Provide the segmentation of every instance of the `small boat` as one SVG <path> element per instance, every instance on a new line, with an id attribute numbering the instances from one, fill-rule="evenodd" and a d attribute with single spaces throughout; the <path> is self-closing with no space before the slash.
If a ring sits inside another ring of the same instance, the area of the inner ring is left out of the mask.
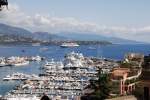
<path id="1" fill-rule="evenodd" d="M 50 62 L 46 61 L 46 64 L 44 66 L 45 69 L 62 69 L 64 67 L 63 62 L 59 61 L 61 62 L 56 62 L 52 59 Z"/>
<path id="2" fill-rule="evenodd" d="M 31 58 L 33 62 L 34 61 L 39 61 L 43 60 L 43 58 L 39 56 L 36 56 Z"/>
<path id="3" fill-rule="evenodd" d="M 44 66 L 44 68 L 48 69 L 52 69 L 55 65 L 55 63 L 53 59 L 49 62 L 47 60 L 46 63 Z"/>
<path id="4" fill-rule="evenodd" d="M 29 61 L 22 61 L 24 62 L 19 62 L 12 64 L 15 66 L 24 66 L 29 64 Z"/>
<path id="5" fill-rule="evenodd" d="M 2 67 L 6 66 L 6 64 L 3 60 L 1 63 L 0 61 L 0 67 Z"/>
<path id="6" fill-rule="evenodd" d="M 9 75 L 8 75 L 4 78 L 2 79 L 5 81 L 13 80 L 11 79 L 13 78 Z"/>
<path id="7" fill-rule="evenodd" d="M 0 58 L 0 67 L 8 66 L 7 65 L 5 58 Z"/>

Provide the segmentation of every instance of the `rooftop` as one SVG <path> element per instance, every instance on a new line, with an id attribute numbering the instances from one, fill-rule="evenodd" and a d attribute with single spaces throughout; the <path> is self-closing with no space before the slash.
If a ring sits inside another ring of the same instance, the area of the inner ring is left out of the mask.
<path id="1" fill-rule="evenodd" d="M 123 75 L 130 72 L 130 69 L 128 68 L 114 68 L 112 72 L 113 75 L 116 76 L 125 76 Z"/>

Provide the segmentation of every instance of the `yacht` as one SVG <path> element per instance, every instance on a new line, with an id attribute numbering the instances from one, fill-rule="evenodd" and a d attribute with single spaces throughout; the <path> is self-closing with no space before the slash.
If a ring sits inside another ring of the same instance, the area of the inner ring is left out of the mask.
<path id="1" fill-rule="evenodd" d="M 52 58 L 52 60 L 48 62 L 47 60 L 46 63 L 44 66 L 45 69 L 62 69 L 64 67 L 62 62 L 55 62 Z"/>
<path id="2" fill-rule="evenodd" d="M 6 66 L 6 63 L 3 61 L 0 62 L 0 67 L 2 67 Z"/>
<path id="3" fill-rule="evenodd" d="M 13 56 L 8 58 L 7 59 L 7 63 L 13 66 L 21 66 L 28 65 L 29 64 L 29 60 L 28 62 L 26 57 L 17 57 Z"/>
<path id="4" fill-rule="evenodd" d="M 4 100 L 39 100 L 41 99 L 33 95 L 9 95 L 5 97 Z"/>
<path id="5" fill-rule="evenodd" d="M 24 66 L 29 64 L 29 61 L 21 61 L 23 62 L 19 62 L 12 64 L 15 66 Z"/>
<path id="6" fill-rule="evenodd" d="M 5 81 L 12 80 L 12 77 L 9 75 L 8 75 L 4 78 L 2 79 Z"/>
<path id="7" fill-rule="evenodd" d="M 1 57 L 3 58 L 0 58 L 0 67 L 2 67 L 6 66 L 6 63 L 5 58 Z"/>
<path id="8" fill-rule="evenodd" d="M 4 78 L 3 79 L 4 81 L 15 80 L 26 80 L 28 77 L 28 75 L 22 73 L 16 72 L 18 73 L 13 73 L 12 75 L 8 75 Z"/>
<path id="9" fill-rule="evenodd" d="M 72 42 L 67 42 L 63 43 L 59 46 L 64 48 L 71 47 L 78 47 L 79 45 L 79 44 Z"/>
<path id="10" fill-rule="evenodd" d="M 31 58 L 33 62 L 34 61 L 41 61 L 43 58 L 37 55 L 37 56 Z"/>
<path id="11" fill-rule="evenodd" d="M 70 52 L 72 53 L 70 53 L 66 55 L 65 56 L 64 64 L 66 68 L 81 68 L 86 67 L 85 63 L 85 59 L 83 55 L 80 53 Z"/>

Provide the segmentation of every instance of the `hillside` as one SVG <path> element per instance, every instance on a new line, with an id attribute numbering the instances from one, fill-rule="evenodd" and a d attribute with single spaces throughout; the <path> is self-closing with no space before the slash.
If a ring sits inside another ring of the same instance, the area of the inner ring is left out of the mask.
<path id="1" fill-rule="evenodd" d="M 74 41 L 101 41 L 110 42 L 114 44 L 129 44 L 140 43 L 140 42 L 129 40 L 118 38 L 112 37 L 108 37 L 96 34 L 90 33 L 72 33 L 74 32 L 70 33 L 66 32 L 58 33 L 53 34 L 48 32 L 35 32 L 33 33 L 25 29 L 11 26 L 9 25 L 4 24 L 0 24 L 0 42 L 14 42 L 12 41 L 19 42 L 33 42 L 37 41 L 40 42 L 44 42 L 61 41 L 71 40 Z"/>

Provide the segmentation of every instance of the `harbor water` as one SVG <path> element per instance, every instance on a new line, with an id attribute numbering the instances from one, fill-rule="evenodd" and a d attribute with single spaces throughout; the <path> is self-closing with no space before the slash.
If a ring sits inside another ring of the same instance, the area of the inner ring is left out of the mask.
<path id="1" fill-rule="evenodd" d="M 36 56 L 38 55 L 47 59 L 53 59 L 58 61 L 63 60 L 65 54 L 69 53 L 72 51 L 78 52 L 83 54 L 84 56 L 93 57 L 102 57 L 114 59 L 119 60 L 123 59 L 124 55 L 129 52 L 135 52 L 142 53 L 146 55 L 148 55 L 150 52 L 150 45 L 146 44 L 145 45 L 141 44 L 142 45 L 138 44 L 134 45 L 108 45 L 104 46 L 96 45 L 82 45 L 78 47 L 72 48 L 62 48 L 59 46 L 51 46 L 53 45 L 45 46 L 35 46 L 19 45 L 13 46 L 1 45 L 0 48 L 0 57 L 20 56 L 28 56 L 28 57 L 32 56 Z M 11 90 L 17 85 L 21 82 L 11 81 L 3 81 L 3 79 L 6 75 L 11 74 L 17 72 L 28 74 L 38 74 L 42 72 L 41 68 L 45 62 L 43 61 L 41 62 L 30 62 L 30 64 L 25 66 L 16 67 L 12 66 L 0 67 L 0 95 L 3 95 Z"/>

